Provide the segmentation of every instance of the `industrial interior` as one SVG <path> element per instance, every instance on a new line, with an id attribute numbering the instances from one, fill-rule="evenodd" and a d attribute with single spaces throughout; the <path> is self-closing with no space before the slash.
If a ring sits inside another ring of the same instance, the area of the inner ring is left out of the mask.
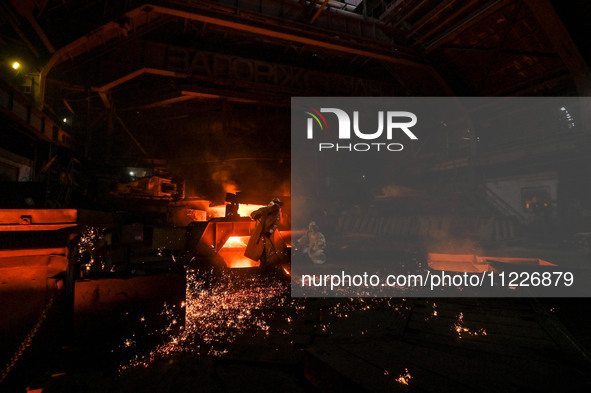
<path id="1" fill-rule="evenodd" d="M 591 390 L 591 302 L 584 298 L 291 298 L 291 254 L 312 220 L 326 238 L 326 265 L 341 258 L 362 262 L 368 250 L 379 249 L 425 269 L 445 269 L 457 254 L 546 261 L 549 265 L 583 270 L 591 266 L 591 136 L 588 100 L 575 112 L 560 99 L 591 96 L 591 2 L 584 0 L 152 0 L 15 0 L 0 2 L 0 391 L 12 392 L 472 392 L 579 392 Z M 403 158 L 394 154 L 381 173 L 348 172 L 341 178 L 328 178 L 318 164 L 308 174 L 318 186 L 305 195 L 291 195 L 290 107 L 291 97 L 496 97 L 500 109 L 507 97 L 554 97 L 557 108 L 550 127 L 542 129 L 525 123 L 518 133 L 503 128 L 503 113 L 471 124 L 443 124 L 437 133 L 420 139 Z M 275 228 L 268 239 L 273 255 L 252 253 L 264 209 L 272 209 Z"/>

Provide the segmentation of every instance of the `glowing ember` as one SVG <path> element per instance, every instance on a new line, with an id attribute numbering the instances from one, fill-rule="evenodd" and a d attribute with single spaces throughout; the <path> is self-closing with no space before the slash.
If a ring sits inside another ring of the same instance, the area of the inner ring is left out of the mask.
<path id="1" fill-rule="evenodd" d="M 83 226 L 81 230 L 80 238 L 77 247 L 79 263 L 84 264 L 86 273 L 97 272 L 101 272 L 111 269 L 107 264 L 106 257 L 99 252 L 101 247 L 104 247 L 104 233 L 105 229 L 88 226 Z"/>
<path id="2" fill-rule="evenodd" d="M 337 318 L 346 318 L 361 312 L 379 309 L 393 311 L 404 316 L 411 309 L 404 300 L 351 298 L 332 301 L 315 312 L 306 299 L 291 299 L 290 294 L 290 286 L 288 282 L 254 274 L 248 275 L 230 270 L 225 270 L 219 274 L 197 271 L 187 271 L 186 300 L 176 305 L 166 305 L 160 315 L 166 319 L 166 326 L 151 334 L 161 334 L 166 340 L 148 353 L 135 355 L 127 364 L 120 367 L 120 371 L 139 366 L 147 367 L 156 360 L 164 358 L 176 353 L 185 352 L 213 357 L 232 356 L 233 351 L 254 342 L 263 342 L 272 346 L 278 334 L 290 337 L 297 326 L 315 315 L 319 318 L 316 333 L 332 334 L 332 322 Z M 121 344 L 121 350 L 137 350 L 141 347 L 130 340 Z M 408 383 L 411 375 L 407 372 L 402 377 Z M 372 333 L 372 329 L 366 329 L 361 333 L 365 335 Z M 185 324 L 181 320 L 183 310 L 185 315 Z M 358 337 L 359 332 L 350 332 Z"/>
<path id="3" fill-rule="evenodd" d="M 458 338 L 462 338 L 464 334 L 471 336 L 476 336 L 480 335 L 485 336 L 487 335 L 486 329 L 482 328 L 473 331 L 469 328 L 464 325 L 464 316 L 461 311 L 457 317 L 457 321 L 454 323 L 453 328 L 458 335 Z"/>
<path id="4" fill-rule="evenodd" d="M 404 373 L 399 376 L 396 380 L 398 382 L 405 385 L 409 385 L 409 382 L 412 378 L 411 374 L 409 373 L 408 369 L 405 368 L 405 369 Z"/>
<path id="5" fill-rule="evenodd" d="M 241 268 L 252 268 L 261 266 L 258 261 L 254 261 L 248 258 L 244 257 L 243 253 L 244 249 L 238 252 L 235 251 L 231 252 L 227 252 L 223 250 L 218 253 L 223 257 L 227 267 L 232 269 Z"/>
<path id="6" fill-rule="evenodd" d="M 432 303 L 432 308 L 433 310 L 430 315 L 428 315 L 425 319 L 425 321 L 429 321 L 430 319 L 438 316 L 437 308 L 437 304 L 436 303 Z"/>
<path id="7" fill-rule="evenodd" d="M 269 332 L 269 321 L 275 318 L 278 311 L 288 313 L 291 317 L 281 318 L 291 324 L 293 315 L 304 308 L 295 307 L 295 300 L 289 299 L 289 287 L 287 283 L 282 283 L 255 275 L 238 280 L 229 272 L 220 277 L 209 274 L 199 274 L 190 270 L 187 274 L 186 301 L 181 303 L 179 308 L 185 308 L 185 323 L 177 334 L 173 332 L 177 319 L 175 307 L 166 305 L 161 314 L 168 317 L 168 325 L 159 332 L 168 335 L 167 342 L 159 346 L 144 357 L 137 356 L 127 365 L 121 366 L 120 371 L 139 365 L 146 367 L 156 359 L 178 352 L 191 352 L 216 357 L 222 356 L 228 353 L 228 346 L 240 337 L 251 338 L 258 336 L 267 336 Z M 291 334 L 290 330 L 285 330 L 282 334 Z"/>

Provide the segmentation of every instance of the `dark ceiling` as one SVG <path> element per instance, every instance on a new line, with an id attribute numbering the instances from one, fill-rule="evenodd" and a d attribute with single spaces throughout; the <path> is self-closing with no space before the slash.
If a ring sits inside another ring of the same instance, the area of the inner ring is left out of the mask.
<path id="1" fill-rule="evenodd" d="M 590 82 L 588 64 L 591 57 L 591 46 L 587 41 L 591 8 L 589 1 L 505 0 L 431 0 L 299 1 L 295 0 L 167 1 L 16 0 L 0 4 L 0 43 L 4 64 L 17 57 L 29 66 L 29 74 L 37 74 L 31 94 L 36 103 L 59 118 L 72 118 L 71 129 L 90 157 L 160 157 L 174 160 L 182 166 L 231 158 L 285 160 L 289 157 L 289 105 L 291 96 L 446 96 L 523 96 L 588 95 Z"/>

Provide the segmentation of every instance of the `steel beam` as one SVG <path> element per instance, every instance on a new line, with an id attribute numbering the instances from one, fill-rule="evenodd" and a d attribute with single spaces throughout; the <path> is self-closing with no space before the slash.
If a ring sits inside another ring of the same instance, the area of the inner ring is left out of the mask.
<path id="1" fill-rule="evenodd" d="M 439 15 L 454 4 L 455 0 L 449 1 L 443 1 L 433 9 L 421 18 L 413 25 L 411 31 L 407 32 L 407 36 L 410 37 L 419 30 L 426 24 Z"/>
<path id="2" fill-rule="evenodd" d="M 498 51 L 501 53 L 517 55 L 522 56 L 526 56 L 544 58 L 548 58 L 555 59 L 560 57 L 557 53 L 545 52 L 537 52 L 520 50 L 508 49 L 499 49 Z M 476 47 L 469 47 L 447 46 L 443 46 L 439 48 L 444 51 L 456 51 L 470 53 L 484 53 L 497 51 L 497 49 L 492 47 L 488 48 Z"/>
<path id="3" fill-rule="evenodd" d="M 182 96 L 175 97 L 171 98 L 157 101 L 152 103 L 139 106 L 129 107 L 122 109 L 122 111 L 133 110 L 143 110 L 148 109 L 165 106 L 194 99 L 198 97 L 190 95 L 184 95 L 184 91 Z"/>
<path id="4" fill-rule="evenodd" d="M 55 52 L 55 49 L 47 36 L 32 14 L 28 14 L 27 13 L 26 18 L 29 22 L 34 30 L 42 41 L 51 55 Z"/>
<path id="5" fill-rule="evenodd" d="M 199 83 L 220 89 L 234 89 L 237 93 L 241 91 L 248 96 L 234 98 L 258 99 L 261 91 L 273 91 L 285 96 L 303 94 L 312 91 L 322 95 L 388 95 L 397 90 L 394 83 L 378 80 L 366 79 L 333 73 L 321 72 L 279 63 L 272 63 L 264 61 L 198 50 L 192 48 L 178 47 L 147 41 L 135 42 L 135 47 L 142 48 L 128 57 L 128 63 L 115 68 L 128 68 L 136 64 L 142 64 L 146 66 L 129 73 L 99 87 L 92 87 L 93 91 L 104 97 L 114 88 L 142 75 L 148 74 L 164 76 L 187 80 L 186 84 Z M 213 89 L 206 94 L 216 94 Z M 154 53 L 161 54 L 155 57 Z"/>
<path id="6" fill-rule="evenodd" d="M 164 15 L 169 15 L 210 24 L 225 27 L 234 30 L 291 42 L 296 42 L 302 44 L 343 53 L 357 55 L 398 64 L 427 70 L 432 69 L 428 64 L 422 63 L 415 60 L 407 59 L 385 51 L 364 49 L 363 47 L 354 47 L 343 44 L 315 38 L 308 37 L 302 34 L 289 33 L 230 20 L 216 16 L 209 16 L 182 10 L 175 9 L 154 5 L 147 5 L 142 8 L 147 12 L 153 12 Z"/>
<path id="7" fill-rule="evenodd" d="M 115 118 L 123 129 L 128 135 L 145 157 L 146 157 L 150 156 L 148 154 L 141 144 L 134 135 L 125 124 L 121 118 L 115 113 L 113 111 L 113 114 Z"/>
<path id="8" fill-rule="evenodd" d="M 324 0 L 322 4 L 320 6 L 316 11 L 310 20 L 310 24 L 313 24 L 316 20 L 320 14 L 327 5 L 329 1 L 330 0 Z"/>
<path id="9" fill-rule="evenodd" d="M 507 38 L 509 34 L 513 28 L 517 19 L 522 8 L 523 2 L 518 2 L 520 3 L 516 4 L 511 16 L 507 21 L 507 26 L 505 26 L 498 44 L 494 51 L 492 58 L 488 65 L 487 65 L 479 85 L 481 88 L 485 87 L 491 72 L 493 68 L 497 63 L 503 47 Z"/>
<path id="10" fill-rule="evenodd" d="M 392 15 L 392 12 L 406 0 L 397 0 L 392 4 L 381 14 L 379 18 L 382 22 L 383 21 L 392 17 L 396 15 Z M 364 1 L 364 5 L 366 5 L 366 1 Z"/>
<path id="11" fill-rule="evenodd" d="M 61 48 L 54 53 L 40 72 L 40 99 L 39 104 L 40 108 L 44 107 L 46 84 L 47 76 L 54 66 L 61 63 L 72 59 L 91 50 L 96 47 L 105 45 L 105 43 L 118 37 L 125 36 L 133 29 L 137 29 L 138 27 L 151 22 L 152 14 L 144 12 L 138 8 L 124 15 L 133 21 L 133 26 L 129 25 L 122 26 L 117 22 L 110 22 L 96 29 L 92 32 L 80 38 Z"/>
<path id="12" fill-rule="evenodd" d="M 0 3 L 0 7 L 5 15 L 5 19 L 11 27 L 18 35 L 20 38 L 27 46 L 31 52 L 35 57 L 41 56 L 35 47 L 23 32 L 18 25 L 13 16 L 8 5 L 4 5 L 1 1 Z"/>
<path id="13" fill-rule="evenodd" d="M 254 104 L 257 103 L 263 103 L 274 106 L 278 106 L 289 107 L 289 99 L 281 100 L 279 97 L 268 95 L 250 93 L 242 93 L 231 90 L 227 90 L 213 89 L 200 86 L 184 85 L 186 86 L 182 86 L 182 95 L 192 96 L 196 98 L 213 99 L 225 99 L 229 101 Z"/>
<path id="14" fill-rule="evenodd" d="M 549 79 L 544 79 L 544 80 L 534 84 L 529 83 L 526 87 L 519 90 L 513 90 L 501 92 L 497 94 L 503 96 L 507 95 L 514 96 L 523 96 L 538 95 L 536 91 L 546 86 L 544 85 L 553 84 L 557 84 L 567 80 L 571 79 L 571 75 L 564 71 L 564 73 L 556 76 L 553 76 Z"/>
<path id="15" fill-rule="evenodd" d="M 429 37 L 441 29 L 441 27 L 446 25 L 446 23 L 442 23 L 434 27 L 422 35 L 418 40 L 413 43 L 413 47 L 414 46 L 418 45 L 424 41 Z M 463 7 L 461 7 L 457 10 L 450 16 L 447 19 L 447 21 L 452 21 L 474 6 L 473 2 L 466 2 Z M 477 15 L 481 15 L 480 8 L 477 12 Z M 483 9 L 487 10 L 486 5 Z"/>
<path id="16" fill-rule="evenodd" d="M 573 76 L 574 81 L 579 95 L 583 96 L 587 96 L 591 94 L 591 81 L 589 68 L 565 27 L 548 0 L 524 0 L 524 2 L 539 23 L 564 63 Z"/>
<path id="17" fill-rule="evenodd" d="M 298 28 L 282 29 L 259 24 L 255 25 L 252 18 L 240 18 L 233 14 L 221 15 L 204 10 L 196 11 L 190 11 L 154 5 L 146 5 L 124 14 L 129 22 L 122 26 L 118 23 L 113 22 L 107 24 L 87 35 L 56 51 L 42 71 L 40 77 L 40 104 L 43 106 L 47 76 L 53 67 L 60 63 L 74 58 L 119 37 L 125 36 L 134 30 L 141 26 L 152 23 L 163 16 L 176 17 L 211 25 L 219 26 L 233 30 L 332 51 L 386 62 L 397 65 L 418 69 L 433 76 L 449 91 L 448 87 L 437 72 L 431 66 L 413 58 L 409 53 L 397 52 L 385 46 L 376 45 L 372 48 L 360 42 L 356 43 L 340 38 L 334 37 L 327 40 L 325 35 L 316 32 L 310 33 Z M 127 75 L 104 86 L 95 89 L 103 99 L 107 98 L 106 93 L 111 88 L 134 78 L 147 71 L 137 70 L 137 74 Z M 179 77 L 179 74 L 168 74 L 163 76 Z M 266 23 L 261 18 L 258 23 Z"/>
<path id="18" fill-rule="evenodd" d="M 115 87 L 124 83 L 130 80 L 146 74 L 165 76 L 170 77 L 185 78 L 189 76 L 188 74 L 180 73 L 171 71 L 152 68 L 146 67 L 137 70 L 117 79 L 102 86 L 97 88 L 92 88 L 92 90 L 101 93 L 105 93 L 109 91 Z"/>
<path id="19" fill-rule="evenodd" d="M 425 48 L 425 54 L 428 54 L 437 48 L 440 42 L 447 38 L 452 39 L 478 22 L 478 18 L 484 14 L 494 12 L 508 5 L 508 0 L 493 0 L 465 18 L 458 23 L 447 30 L 435 39 L 427 44 Z M 422 36 L 422 40 L 436 32 L 440 29 L 433 29 Z"/>
<path id="20" fill-rule="evenodd" d="M 408 18 L 409 18 L 413 15 L 424 5 L 422 0 L 419 0 L 413 8 L 399 19 L 399 20 L 392 25 L 393 28 L 395 28 Z"/>

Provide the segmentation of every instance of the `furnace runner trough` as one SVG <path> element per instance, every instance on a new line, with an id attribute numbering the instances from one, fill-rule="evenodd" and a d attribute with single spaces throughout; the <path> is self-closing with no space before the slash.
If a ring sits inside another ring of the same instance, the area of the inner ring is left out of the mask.
<path id="1" fill-rule="evenodd" d="M 230 218 L 224 217 L 222 218 L 214 218 L 208 221 L 197 221 L 190 224 L 188 228 L 188 246 L 190 251 L 195 253 L 198 260 L 206 260 L 228 268 L 260 268 L 260 262 L 253 260 L 243 255 L 249 240 L 257 222 L 248 217 L 240 217 Z M 276 232 L 271 238 L 273 244 L 272 251 L 278 256 L 282 265 L 286 266 L 289 254 L 288 246 Z"/>

